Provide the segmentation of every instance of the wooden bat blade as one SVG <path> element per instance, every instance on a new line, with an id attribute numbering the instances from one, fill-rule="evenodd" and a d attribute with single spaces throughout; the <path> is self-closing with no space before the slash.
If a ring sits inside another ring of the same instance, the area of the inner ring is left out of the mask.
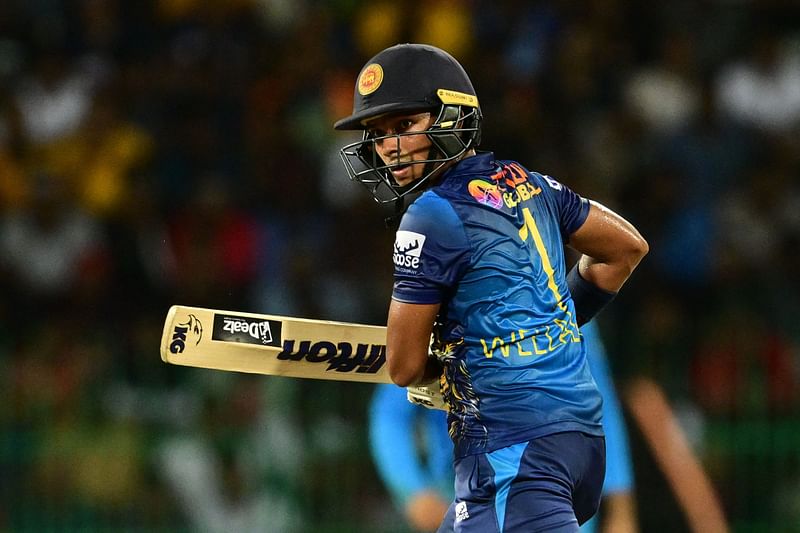
<path id="1" fill-rule="evenodd" d="M 168 310 L 162 335 L 160 350 L 162 360 L 171 364 L 221 370 L 300 378 L 377 383 L 391 383 L 386 366 L 386 327 L 379 326 L 220 310 L 174 305 Z"/>

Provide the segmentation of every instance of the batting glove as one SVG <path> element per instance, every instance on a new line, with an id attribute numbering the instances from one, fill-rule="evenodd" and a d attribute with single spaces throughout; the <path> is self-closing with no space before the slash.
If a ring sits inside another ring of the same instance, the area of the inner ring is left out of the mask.
<path id="1" fill-rule="evenodd" d="M 445 411 L 449 411 L 447 404 L 442 396 L 440 387 L 438 381 L 431 384 L 423 386 L 411 386 L 407 387 L 407 398 L 409 402 L 431 409 L 437 409 Z"/>

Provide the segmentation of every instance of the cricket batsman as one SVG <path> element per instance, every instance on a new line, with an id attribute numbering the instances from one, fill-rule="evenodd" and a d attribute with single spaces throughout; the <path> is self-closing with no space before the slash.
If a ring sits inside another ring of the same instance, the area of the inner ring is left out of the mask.
<path id="1" fill-rule="evenodd" d="M 602 399 L 588 366 L 585 343 L 579 327 L 590 320 L 611 301 L 648 251 L 648 244 L 632 224 L 607 207 L 583 197 L 553 177 L 529 170 L 519 161 L 479 150 L 482 116 L 477 93 L 461 64 L 444 50 L 424 44 L 400 44 L 385 49 L 367 61 L 356 79 L 353 113 L 335 123 L 336 130 L 363 130 L 363 140 L 343 147 L 340 153 L 351 178 L 367 187 L 379 202 L 394 202 L 401 217 L 394 244 L 394 286 L 388 312 L 386 358 L 391 378 L 398 386 L 437 383 L 448 412 L 447 425 L 454 447 L 455 497 L 438 531 L 442 532 L 574 532 L 595 513 L 599 505 L 605 470 L 605 444 L 602 423 Z M 564 254 L 565 244 L 581 254 L 577 264 L 567 273 Z"/>

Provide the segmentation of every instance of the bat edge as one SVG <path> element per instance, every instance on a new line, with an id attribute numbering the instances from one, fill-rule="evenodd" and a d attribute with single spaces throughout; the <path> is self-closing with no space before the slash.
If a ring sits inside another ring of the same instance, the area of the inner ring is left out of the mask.
<path id="1" fill-rule="evenodd" d="M 171 338 L 172 331 L 174 324 L 174 320 L 180 306 L 178 305 L 171 305 L 164 320 L 164 324 L 162 332 L 162 336 L 160 346 L 160 355 L 163 362 L 167 363 L 174 364 L 169 358 L 169 352 L 168 348 Z"/>

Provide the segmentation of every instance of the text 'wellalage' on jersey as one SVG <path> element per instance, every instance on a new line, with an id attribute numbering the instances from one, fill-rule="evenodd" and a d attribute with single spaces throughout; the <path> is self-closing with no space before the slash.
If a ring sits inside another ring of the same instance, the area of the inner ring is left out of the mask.
<path id="1" fill-rule="evenodd" d="M 492 358 L 495 353 L 507 358 L 511 355 L 522 357 L 545 355 L 554 351 L 567 343 L 577 343 L 582 341 L 577 325 L 563 320 L 555 320 L 555 326 L 548 325 L 535 331 L 520 329 L 502 337 L 494 337 L 490 339 L 481 338 L 480 340 L 485 358 Z"/>

